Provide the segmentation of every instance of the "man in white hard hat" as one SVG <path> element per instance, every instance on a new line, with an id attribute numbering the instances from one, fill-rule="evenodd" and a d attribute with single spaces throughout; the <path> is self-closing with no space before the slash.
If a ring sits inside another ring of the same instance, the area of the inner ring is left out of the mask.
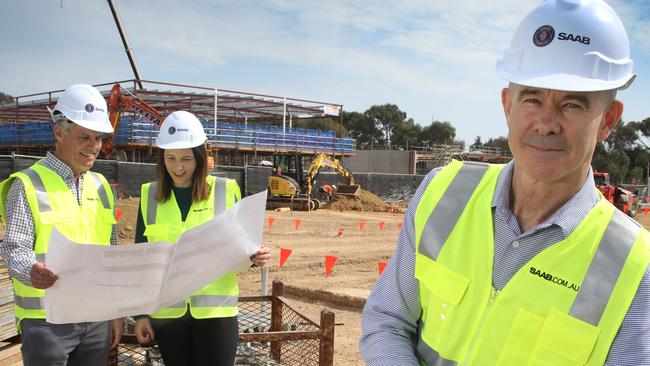
<path id="1" fill-rule="evenodd" d="M 506 165 L 455 162 L 429 173 L 416 193 L 406 213 L 395 254 L 368 299 L 362 315 L 361 354 L 368 365 L 650 365 L 650 287 L 648 268 L 650 257 L 650 233 L 610 204 L 596 189 L 590 164 L 596 143 L 605 140 L 615 128 L 623 112 L 623 104 L 616 99 L 616 91 L 627 87 L 634 79 L 627 35 L 617 14 L 602 0 L 544 0 L 523 19 L 502 59 L 497 62 L 497 74 L 510 83 L 501 94 L 514 160 Z"/>
<path id="2" fill-rule="evenodd" d="M 113 128 L 108 118 L 106 100 L 93 86 L 77 83 L 69 87 L 61 94 L 51 114 L 54 122 L 55 151 L 28 168 L 13 174 L 0 184 L 0 209 L 7 231 L 0 250 L 12 277 L 15 299 L 15 314 L 22 341 L 23 365 L 106 365 L 109 347 L 116 347 L 122 332 L 121 321 L 62 324 L 51 324 L 46 321 L 44 305 L 44 290 L 52 286 L 59 277 L 44 265 L 48 242 L 53 227 L 75 242 L 103 245 L 115 245 L 117 240 L 114 212 L 114 200 L 110 186 L 102 175 L 90 171 L 101 148 L 103 133 L 113 133 Z"/>

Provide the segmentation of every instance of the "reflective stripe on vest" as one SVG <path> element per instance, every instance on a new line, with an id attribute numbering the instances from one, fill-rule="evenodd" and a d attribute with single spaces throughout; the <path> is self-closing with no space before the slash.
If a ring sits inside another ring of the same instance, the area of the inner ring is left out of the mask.
<path id="1" fill-rule="evenodd" d="M 47 212 L 52 211 L 51 204 L 46 191 L 45 186 L 39 174 L 33 168 L 26 168 L 21 172 L 29 177 L 36 191 L 39 208 L 39 212 Z M 89 172 L 88 176 L 92 177 L 94 183 L 97 188 L 97 193 L 102 205 L 106 209 L 110 209 L 110 202 L 106 190 L 98 173 L 93 172 Z"/>
<path id="2" fill-rule="evenodd" d="M 597 327 L 601 321 L 611 323 L 611 320 L 604 320 L 604 313 L 617 282 L 622 275 L 632 249 L 636 242 L 640 228 L 632 223 L 624 214 L 617 210 L 613 210 L 597 248 L 594 243 L 595 253 L 583 268 L 587 270 L 569 310 L 564 313 Z M 465 208 L 488 168 L 487 164 L 482 168 L 464 163 L 460 168 L 438 202 L 426 219 L 418 247 L 418 254 L 436 261 L 445 243 L 462 215 Z M 430 365 L 457 365 L 455 361 L 442 358 L 436 350 L 426 343 L 423 337 L 424 324 L 419 324 L 418 342 L 416 350 L 419 361 Z M 468 334 L 469 337 L 478 337 L 477 334 Z"/>
<path id="3" fill-rule="evenodd" d="M 615 210 L 591 263 L 570 311 L 569 315 L 594 325 L 599 323 L 608 301 L 635 241 L 640 228 L 630 223 L 622 212 Z"/>
<path id="4" fill-rule="evenodd" d="M 448 188 L 439 202 L 431 213 L 427 220 L 421 236 L 418 252 L 434 260 L 435 260 L 470 199 L 472 194 L 487 171 L 489 165 L 465 162 Z"/>
<path id="5" fill-rule="evenodd" d="M 239 201 L 239 190 L 235 181 L 209 176 L 206 179 L 211 188 L 210 196 L 207 200 L 194 203 L 193 202 L 185 222 L 181 222 L 180 212 L 176 208 L 173 194 L 170 202 L 159 203 L 157 199 L 157 190 L 159 186 L 154 182 L 143 186 L 142 193 L 145 198 L 141 203 L 143 218 L 146 223 L 145 234 L 149 240 L 157 241 L 161 240 L 173 242 L 184 231 L 201 224 L 224 212 L 229 207 Z M 228 317 L 237 315 L 238 310 L 237 306 L 239 293 L 235 273 L 229 272 L 197 291 L 187 298 L 161 309 L 150 315 L 154 318 L 177 318 L 184 315 L 187 308 L 195 319 L 221 317 Z M 204 210 L 210 206 L 214 208 L 211 210 Z"/>
<path id="6" fill-rule="evenodd" d="M 437 351 L 432 348 L 422 340 L 422 332 L 423 326 L 420 319 L 418 322 L 418 342 L 416 346 L 416 353 L 419 361 L 424 364 L 428 366 L 456 366 L 457 364 L 455 361 L 442 358 Z"/>
<path id="7" fill-rule="evenodd" d="M 238 302 L 238 296 L 216 295 L 192 295 L 189 299 L 192 307 L 213 307 L 236 306 Z M 184 309 L 187 301 L 183 300 L 169 306 L 168 308 Z"/>
<path id="8" fill-rule="evenodd" d="M 40 176 L 36 171 L 31 168 L 28 168 L 21 171 L 30 178 L 36 192 L 39 209 L 40 212 L 46 212 L 53 211 L 46 191 L 45 186 Z"/>
<path id="9" fill-rule="evenodd" d="M 190 298 L 190 303 L 192 307 L 233 307 L 237 305 L 238 301 L 238 296 L 216 295 L 192 295 Z"/>
<path id="10" fill-rule="evenodd" d="M 106 209 L 110 209 L 110 205 L 107 192 L 98 173 L 92 172 L 88 172 L 91 177 L 92 177 L 96 187 L 97 187 L 97 193 L 104 208 Z"/>
<path id="11" fill-rule="evenodd" d="M 147 205 L 147 216 L 146 221 L 147 225 L 152 225 L 156 223 L 157 209 L 157 194 L 158 182 L 150 182 Z M 226 187 L 227 181 L 223 179 L 215 179 L 214 186 L 215 191 L 214 194 L 214 213 L 226 211 Z M 237 198 L 235 195 L 235 202 L 237 202 Z"/>
<path id="12" fill-rule="evenodd" d="M 31 310 L 38 310 L 46 308 L 44 304 L 43 298 L 39 297 L 24 297 L 15 295 L 14 299 L 16 304 L 17 305 L 24 309 Z"/>
<path id="13" fill-rule="evenodd" d="M 10 179 L 2 182 L 1 206 L 5 206 L 8 190 L 4 187 L 10 187 L 14 179 L 20 179 L 24 186 L 26 198 L 34 219 L 34 242 L 33 246 L 36 262 L 46 262 L 47 244 L 52 227 L 56 226 L 61 233 L 76 242 L 110 245 L 111 227 L 115 221 L 112 212 L 112 195 L 107 194 L 107 185 L 100 174 L 90 172 L 84 173 L 84 182 L 79 188 L 81 195 L 81 200 L 72 193 L 67 185 L 60 176 L 50 169 L 37 162 L 32 166 L 12 175 Z M 15 315 L 18 320 L 17 326 L 20 330 L 20 320 L 26 318 L 45 319 L 44 291 L 24 284 L 13 278 L 12 281 L 15 299 Z"/>

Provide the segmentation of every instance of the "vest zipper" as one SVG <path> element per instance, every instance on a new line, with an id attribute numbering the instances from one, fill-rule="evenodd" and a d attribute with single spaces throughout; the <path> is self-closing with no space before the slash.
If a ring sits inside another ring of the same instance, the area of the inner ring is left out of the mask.
<path id="1" fill-rule="evenodd" d="M 491 308 L 495 301 L 500 291 L 492 286 L 490 291 L 490 295 L 480 320 L 477 334 L 473 338 L 465 358 L 462 365 L 468 365 L 468 363 L 474 354 L 476 350 L 478 341 L 481 337 L 482 332 L 485 324 L 486 319 L 490 312 Z"/>

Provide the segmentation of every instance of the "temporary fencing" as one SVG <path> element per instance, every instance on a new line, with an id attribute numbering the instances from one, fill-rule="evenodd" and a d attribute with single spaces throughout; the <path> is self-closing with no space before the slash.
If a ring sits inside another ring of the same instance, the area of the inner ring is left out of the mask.
<path id="1" fill-rule="evenodd" d="M 239 298 L 239 341 L 235 365 L 284 365 L 291 366 L 314 365 L 333 366 L 335 313 L 327 309 L 321 311 L 320 321 L 313 319 L 299 311 L 290 301 L 283 297 L 283 283 L 276 280 L 273 284 L 272 296 L 244 296 Z M 118 349 L 110 355 L 108 366 L 164 366 L 155 344 L 144 346 L 138 345 L 133 332 L 132 321 L 126 328 Z"/>

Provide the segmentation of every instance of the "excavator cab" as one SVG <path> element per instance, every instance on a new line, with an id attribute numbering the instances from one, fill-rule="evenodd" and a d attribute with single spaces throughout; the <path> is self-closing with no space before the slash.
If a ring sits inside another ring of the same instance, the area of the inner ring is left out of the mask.
<path id="1" fill-rule="evenodd" d="M 267 207 L 274 208 L 290 203 L 294 207 L 310 210 L 318 209 L 320 202 L 312 196 L 314 183 L 322 167 L 329 167 L 347 179 L 347 184 L 338 184 L 334 195 L 358 196 L 361 187 L 356 184 L 351 172 L 341 165 L 338 160 L 323 153 L 316 154 L 307 169 L 303 170 L 303 156 L 298 153 L 276 153 L 273 157 L 273 174 L 268 177 L 268 192 Z"/>

